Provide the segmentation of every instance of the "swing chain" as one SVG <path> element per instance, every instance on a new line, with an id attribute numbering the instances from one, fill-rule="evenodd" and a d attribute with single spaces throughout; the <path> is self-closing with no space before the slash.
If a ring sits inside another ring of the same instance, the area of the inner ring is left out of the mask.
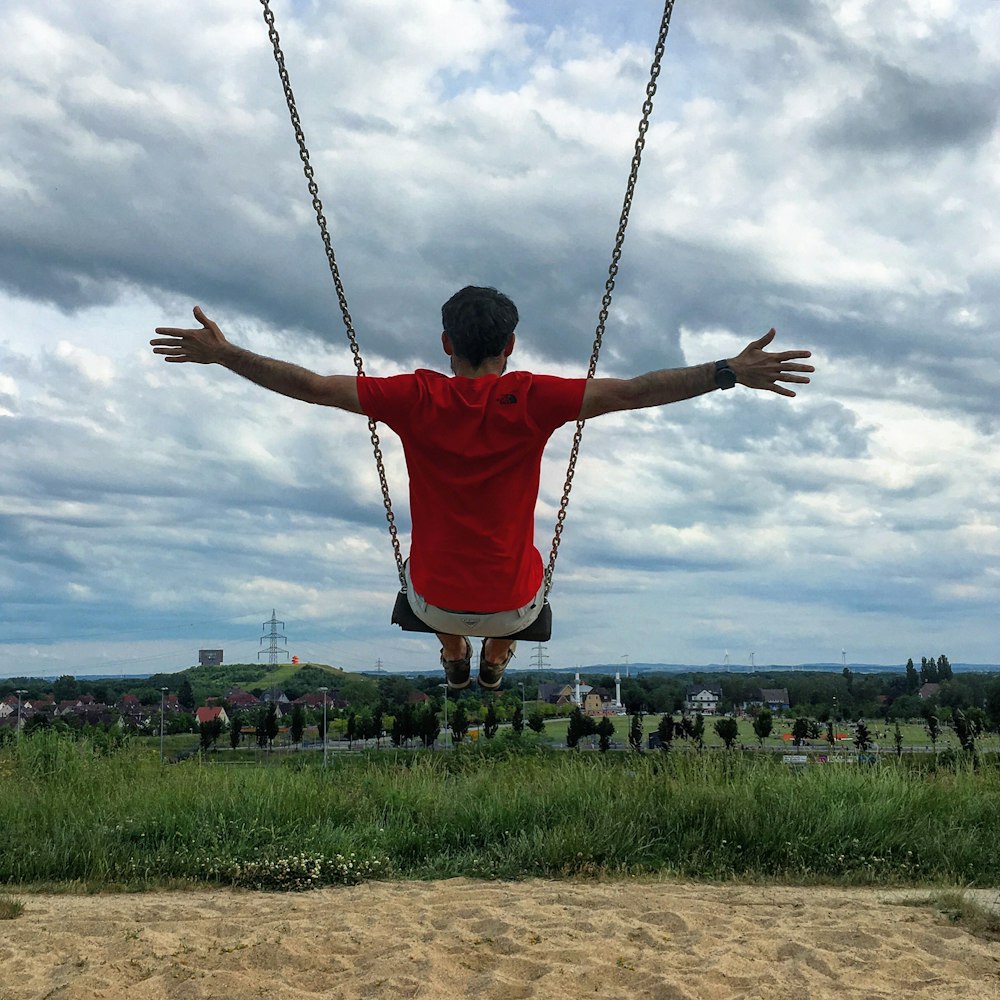
<path id="1" fill-rule="evenodd" d="M 617 276 L 646 137 L 672 13 L 675 0 L 666 0 L 643 105 L 630 171 L 598 320 L 587 376 L 588 381 L 595 376 Z M 363 363 L 311 162 L 269 0 L 260 0 L 299 153 L 341 311 L 350 348 L 359 377 L 364 377 Z M 551 591 L 555 566 L 565 522 L 585 421 L 577 421 L 545 577 L 545 596 Z M 405 571 L 376 422 L 369 418 L 368 425 L 401 587 L 405 588 Z"/>
<path id="2" fill-rule="evenodd" d="M 289 114 L 317 221 L 342 315 L 355 366 L 359 377 L 365 377 L 362 359 L 326 220 L 296 104 L 269 0 L 260 0 Z M 382 493 L 384 506 L 401 586 L 405 588 L 405 576 L 404 565 L 376 422 L 369 417 L 368 425 Z"/>
<path id="3" fill-rule="evenodd" d="M 642 156 L 651 115 L 674 4 L 674 0 L 666 0 L 656 45 L 632 159 L 630 171 L 598 320 L 587 376 L 588 380 L 595 377 L 620 262 Z M 544 576 L 546 598 L 552 589 L 556 561 L 563 531 L 585 423 L 581 420 L 576 423 L 563 492 L 560 502 L 548 563 Z"/>

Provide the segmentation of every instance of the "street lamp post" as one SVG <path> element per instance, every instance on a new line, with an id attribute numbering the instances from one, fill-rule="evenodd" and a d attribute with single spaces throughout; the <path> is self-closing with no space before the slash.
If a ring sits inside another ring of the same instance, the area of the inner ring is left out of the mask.
<path id="1" fill-rule="evenodd" d="M 21 717 L 21 697 L 28 692 L 24 689 L 16 689 L 17 699 L 17 714 L 16 735 L 18 739 L 20 739 L 21 733 L 22 715 Z"/>
<path id="2" fill-rule="evenodd" d="M 328 687 L 319 687 L 319 689 L 323 694 L 323 763 L 324 769 L 327 765 L 327 747 L 328 743 L 327 722 L 327 697 Z"/>
<path id="3" fill-rule="evenodd" d="M 161 687 L 161 701 L 160 724 L 160 759 L 161 765 L 164 761 L 164 728 L 165 706 L 165 696 L 168 690 L 168 687 Z"/>
<path id="4" fill-rule="evenodd" d="M 445 724 L 444 728 L 445 732 L 442 740 L 443 746 L 446 745 L 448 729 L 448 688 L 447 684 L 442 684 L 438 686 L 444 689 L 444 708 Z"/>

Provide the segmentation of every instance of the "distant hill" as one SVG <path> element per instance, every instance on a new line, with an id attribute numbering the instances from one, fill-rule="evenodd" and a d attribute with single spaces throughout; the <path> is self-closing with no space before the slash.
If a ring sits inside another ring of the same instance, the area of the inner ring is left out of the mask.
<path id="1" fill-rule="evenodd" d="M 843 663 L 824 662 L 793 665 L 756 663 L 752 669 L 748 664 L 718 664 L 696 665 L 668 663 L 639 663 L 628 664 L 628 674 L 664 673 L 737 674 L 794 672 L 833 672 L 840 673 L 843 669 Z M 612 664 L 596 664 L 577 667 L 559 668 L 546 667 L 547 671 L 571 674 L 578 672 L 589 674 L 601 673 L 614 675 L 618 671 L 625 677 L 626 669 L 621 662 Z M 905 671 L 905 663 L 895 664 L 873 664 L 848 662 L 847 666 L 854 673 L 901 673 Z M 954 673 L 967 672 L 985 673 L 1000 672 L 1000 664 L 980 664 L 950 663 Z M 529 673 L 533 668 L 508 668 L 508 673 L 516 672 Z"/>
<path id="2" fill-rule="evenodd" d="M 259 695 L 270 691 L 283 692 L 292 698 L 325 686 L 347 697 L 371 686 L 373 682 L 357 674 L 350 674 L 339 668 L 319 663 L 282 663 L 272 666 L 268 664 L 251 663 L 193 667 L 170 674 L 157 674 L 149 677 L 147 683 L 154 687 L 164 686 L 174 691 L 185 677 L 190 683 L 198 701 L 210 696 L 219 696 L 232 687 L 238 687 Z"/>
<path id="3" fill-rule="evenodd" d="M 377 677 L 396 676 L 413 678 L 437 673 L 433 668 L 404 671 L 373 671 L 349 672 L 337 667 L 319 663 L 280 664 L 273 668 L 268 664 L 251 663 L 189 667 L 173 673 L 139 674 L 76 674 L 79 681 L 110 681 L 115 687 L 147 685 L 154 687 L 167 686 L 172 692 L 186 675 L 197 693 L 239 686 L 247 690 L 296 688 L 305 683 L 310 691 L 323 685 L 341 689 L 358 680 L 373 683 Z M 796 672 L 839 673 L 844 668 L 841 662 L 821 662 L 792 665 L 756 663 L 752 671 L 748 664 L 693 664 L 637 662 L 628 664 L 628 674 L 736 674 Z M 578 671 L 585 675 L 627 673 L 623 663 L 584 664 L 578 667 L 544 667 L 544 673 L 573 675 Z M 854 674 L 878 673 L 903 673 L 906 664 L 847 663 Z M 952 663 L 953 673 L 1000 673 L 1000 664 Z M 58 679 L 54 674 L 0 678 L 0 685 L 45 681 L 50 683 Z M 509 667 L 508 674 L 536 674 L 536 667 Z"/>

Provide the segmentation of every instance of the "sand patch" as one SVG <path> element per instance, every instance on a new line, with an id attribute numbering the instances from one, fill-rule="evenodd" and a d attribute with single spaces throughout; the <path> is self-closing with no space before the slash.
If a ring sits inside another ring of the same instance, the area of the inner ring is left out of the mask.
<path id="1" fill-rule="evenodd" d="M 26 904 L 22 917 L 0 923 L 0 1000 L 139 998 L 146 1000 L 240 1000 L 263 997 L 278 1000 L 475 997 L 484 1000 L 567 1000 L 590 996 L 611 1000 L 863 1000 L 927 997 L 936 1000 L 1000 1000 L 1000 943 L 975 938 L 930 909 L 902 905 L 899 893 L 878 890 L 729 886 L 630 881 L 591 884 L 535 880 L 503 884 L 458 879 L 426 883 L 377 883 L 298 894 L 269 894 L 226 890 L 98 896 L 18 895 Z"/>

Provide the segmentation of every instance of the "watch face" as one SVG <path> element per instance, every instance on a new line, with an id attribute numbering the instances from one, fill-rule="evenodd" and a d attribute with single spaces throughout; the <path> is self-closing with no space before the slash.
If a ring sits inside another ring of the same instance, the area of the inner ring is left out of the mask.
<path id="1" fill-rule="evenodd" d="M 733 387 L 736 383 L 736 376 L 732 369 L 726 367 L 717 369 L 715 376 L 715 380 L 718 387 L 722 389 L 728 389 Z"/>

